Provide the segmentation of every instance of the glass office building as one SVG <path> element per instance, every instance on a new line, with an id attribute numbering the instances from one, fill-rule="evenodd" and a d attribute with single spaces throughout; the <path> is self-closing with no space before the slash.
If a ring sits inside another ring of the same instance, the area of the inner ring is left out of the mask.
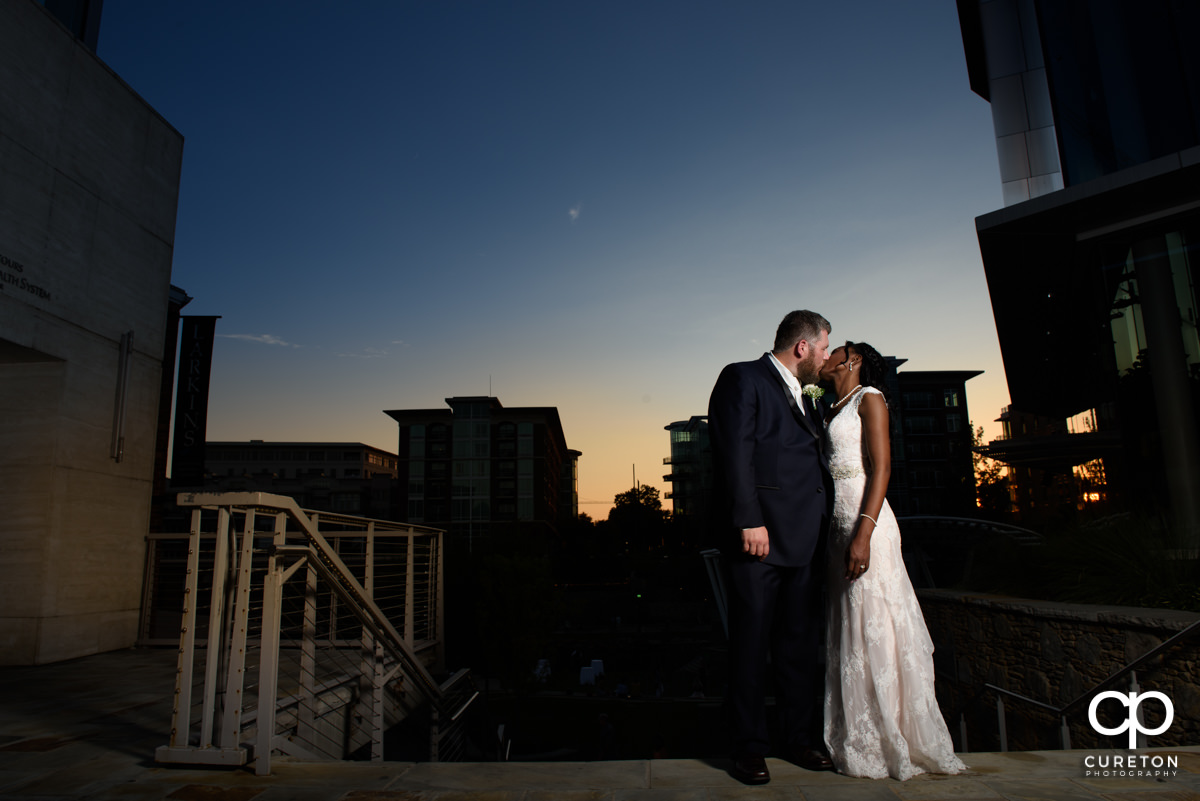
<path id="1" fill-rule="evenodd" d="M 1200 477 L 1196 420 L 1200 395 L 1200 339 L 1197 335 L 1196 244 L 1200 239 L 1200 51 L 1193 44 L 1200 27 L 1200 4 L 1177 0 L 960 0 L 958 7 L 972 90 L 991 102 L 1005 207 L 977 218 L 976 225 L 1012 402 L 1008 418 L 1043 421 L 992 443 L 991 454 L 1013 465 L 1057 474 L 1101 463 L 1106 487 L 1078 499 L 1079 505 L 1100 498 L 1115 508 L 1163 512 L 1199 544 L 1200 502 L 1193 489 Z"/>

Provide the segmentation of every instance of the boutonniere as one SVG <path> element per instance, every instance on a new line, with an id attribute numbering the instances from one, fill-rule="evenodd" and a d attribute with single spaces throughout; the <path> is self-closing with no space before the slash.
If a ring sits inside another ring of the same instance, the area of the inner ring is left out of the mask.
<path id="1" fill-rule="evenodd" d="M 825 390 L 819 386 L 814 384 L 807 384 L 802 387 L 802 393 L 811 399 L 815 405 L 823 395 Z"/>

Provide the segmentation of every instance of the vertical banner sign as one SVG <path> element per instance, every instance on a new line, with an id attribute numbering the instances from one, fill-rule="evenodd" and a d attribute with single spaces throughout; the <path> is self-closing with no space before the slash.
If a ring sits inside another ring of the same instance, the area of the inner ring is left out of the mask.
<path id="1" fill-rule="evenodd" d="M 212 354 L 216 316 L 180 316 L 182 331 L 179 361 L 173 443 L 171 484 L 173 488 L 198 488 L 203 487 L 207 412 Z"/>

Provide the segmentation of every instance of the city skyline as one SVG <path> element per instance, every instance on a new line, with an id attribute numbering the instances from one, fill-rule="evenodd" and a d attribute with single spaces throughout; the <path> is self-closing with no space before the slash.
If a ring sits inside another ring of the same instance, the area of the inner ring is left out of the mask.
<path id="1" fill-rule="evenodd" d="M 441 407 L 450 396 L 494 395 L 506 406 L 556 406 L 570 447 L 580 451 L 580 510 L 599 518 L 634 479 L 667 492 L 668 423 L 705 413 L 711 385 L 726 362 L 755 359 L 770 347 L 777 321 L 791 308 L 814 308 L 833 321 L 833 343 L 856 338 L 907 361 L 903 370 L 985 370 L 966 386 L 972 421 L 991 432 L 1008 397 L 973 220 L 1001 203 L 989 105 L 970 91 L 954 4 L 681 3 L 292 5 L 284 15 L 264 6 L 108 0 L 97 54 L 186 137 L 172 281 L 195 298 L 183 313 L 218 315 L 207 438 L 354 441 L 395 452 L 398 431 L 383 409 Z"/>

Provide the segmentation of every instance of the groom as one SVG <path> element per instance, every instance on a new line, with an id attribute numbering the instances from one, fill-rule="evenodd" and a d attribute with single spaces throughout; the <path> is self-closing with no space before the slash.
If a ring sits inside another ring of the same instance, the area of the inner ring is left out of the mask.
<path id="1" fill-rule="evenodd" d="M 713 452 L 719 533 L 729 570 L 729 686 L 726 699 L 734 744 L 734 777 L 748 784 L 765 784 L 770 778 L 764 757 L 769 749 L 765 703 L 768 650 L 774 669 L 774 690 L 780 721 L 782 757 L 810 770 L 830 770 L 834 767 L 819 745 L 819 719 L 814 710 L 818 696 L 818 648 L 822 610 L 819 587 L 824 564 L 824 536 L 832 509 L 833 485 L 822 443 L 823 423 L 810 398 L 801 393 L 803 384 L 815 383 L 820 367 L 828 357 L 830 322 L 813 311 L 792 311 L 779 324 L 773 350 L 757 361 L 727 365 L 716 382 L 709 404 L 709 430 Z"/>

